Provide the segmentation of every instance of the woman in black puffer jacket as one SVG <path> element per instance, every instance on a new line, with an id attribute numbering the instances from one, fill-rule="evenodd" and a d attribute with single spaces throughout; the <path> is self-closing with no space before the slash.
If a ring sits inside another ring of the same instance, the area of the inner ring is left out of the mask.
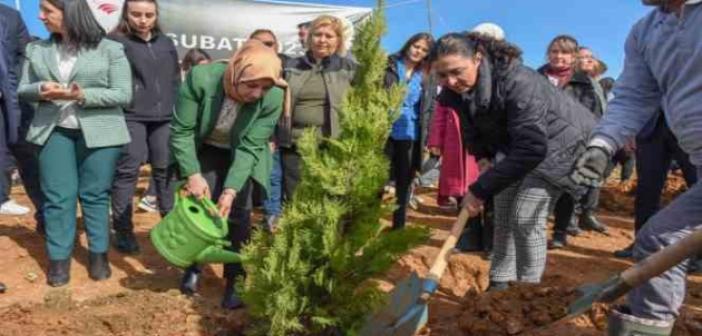
<path id="1" fill-rule="evenodd" d="M 496 163 L 482 173 L 476 182 L 469 186 L 463 205 L 473 217 L 481 212 L 484 200 L 494 196 L 495 208 L 495 234 L 490 276 L 490 288 L 494 290 L 505 289 L 510 281 L 540 283 L 546 260 L 546 221 L 552 203 L 564 192 L 577 195 L 583 191 L 570 180 L 569 175 L 576 157 L 584 151 L 590 131 L 595 124 L 595 119 L 585 108 L 568 97 L 533 70 L 523 65 L 519 48 L 503 41 L 487 40 L 475 34 L 468 35 L 453 33 L 441 38 L 431 54 L 432 66 L 444 90 L 439 97 L 439 103 L 455 108 L 459 112 L 463 141 L 470 153 L 478 159 L 494 158 Z"/>

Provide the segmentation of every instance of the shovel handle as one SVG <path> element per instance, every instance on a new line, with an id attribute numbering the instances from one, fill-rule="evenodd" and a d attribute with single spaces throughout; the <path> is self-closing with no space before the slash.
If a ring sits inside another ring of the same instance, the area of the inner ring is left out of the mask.
<path id="1" fill-rule="evenodd" d="M 466 208 L 462 208 L 455 223 L 454 223 L 449 235 L 449 236 L 444 243 L 431 268 L 426 278 L 437 282 L 438 283 L 444 272 L 448 262 L 448 255 L 452 248 L 454 248 L 470 216 Z"/>
<path id="2" fill-rule="evenodd" d="M 693 232 L 689 235 L 681 240 L 649 256 L 621 273 L 620 277 L 626 283 L 633 288 L 638 286 L 652 278 L 657 276 L 676 265 L 680 263 L 692 255 L 702 251 L 702 228 Z"/>

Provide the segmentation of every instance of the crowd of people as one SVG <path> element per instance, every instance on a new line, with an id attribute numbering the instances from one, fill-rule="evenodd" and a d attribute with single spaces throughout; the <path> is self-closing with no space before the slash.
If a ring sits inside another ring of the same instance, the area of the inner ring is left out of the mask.
<path id="1" fill-rule="evenodd" d="M 150 185 L 137 203 L 140 209 L 165 215 L 173 208 L 175 192 L 215 201 L 220 215 L 228 219 L 231 248 L 237 251 L 251 236 L 253 203 L 262 203 L 265 216 L 261 228 L 275 234 L 283 205 L 293 199 L 304 161 L 295 145 L 305 129 L 314 128 L 319 137 L 338 138 L 343 96 L 354 84 L 358 65 L 348 50 L 351 38 L 346 21 L 328 14 L 298 25 L 300 43 L 306 51 L 300 56 L 280 54 L 276 33 L 263 27 L 252 32 L 248 41 L 227 60 L 215 62 L 204 50 L 192 49 L 179 60 L 175 45 L 159 26 L 157 0 L 126 0 L 118 26 L 108 33 L 101 28 L 85 0 L 41 0 L 39 16 L 51 36 L 32 41 L 17 11 L 0 4 L 0 130 L 0 215 L 25 215 L 30 209 L 10 200 L 11 170 L 17 170 L 36 211 L 37 233 L 45 239 L 48 259 L 47 284 L 56 287 L 68 285 L 79 208 L 88 239 L 88 274 L 95 282 L 110 278 L 109 243 L 120 253 L 139 254 L 133 221 L 135 191 L 142 165 L 150 165 Z M 638 179 L 635 207 L 636 241 L 614 256 L 640 260 L 698 229 L 700 188 L 695 183 L 702 160 L 699 109 L 702 91 L 702 41 L 694 28 L 702 18 L 702 4 L 694 0 L 644 1 L 655 8 L 633 27 L 625 46 L 625 67 L 618 81 L 605 76 L 607 65 L 571 35 L 558 35 L 545 47 L 546 64 L 535 70 L 523 64 L 521 51 L 497 24 L 483 23 L 469 31 L 449 33 L 436 39 L 429 33 L 414 34 L 388 60 L 383 82 L 386 89 L 399 84 L 406 89 L 395 119 L 384 147 L 391 167 L 387 190 L 394 190 L 396 204 L 391 229 L 400 230 L 406 225 L 408 208 L 416 202 L 415 188 L 438 183 L 436 203 L 443 208 L 467 210 L 471 218 L 457 248 L 462 251 L 487 250 L 490 266 L 488 291 L 506 290 L 514 283 L 539 283 L 544 275 L 548 249 L 567 248 L 568 238 L 585 230 L 606 233 L 608 228 L 596 216 L 601 183 L 621 164 L 621 183 L 628 183 L 635 168 Z M 695 258 L 632 290 L 627 304 L 616 308 L 610 317 L 610 335 L 669 335 L 685 294 L 685 278 Z M 690 189 L 667 207 L 658 211 L 662 189 L 673 162 L 681 169 Z M 226 264 L 222 308 L 235 310 L 243 305 L 235 290 L 234 279 L 245 274 L 240 264 Z M 183 274 L 180 291 L 190 295 L 197 292 L 201 266 L 191 265 Z M 549 243 L 546 230 L 549 217 L 554 216 L 554 234 Z"/>

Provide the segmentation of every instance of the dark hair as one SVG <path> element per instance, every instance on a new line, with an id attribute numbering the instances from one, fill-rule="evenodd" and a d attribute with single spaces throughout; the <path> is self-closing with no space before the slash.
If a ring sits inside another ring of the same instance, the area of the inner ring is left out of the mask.
<path id="1" fill-rule="evenodd" d="M 547 48 L 547 57 L 549 52 L 554 46 L 557 46 L 563 50 L 567 52 L 576 53 L 581 49 L 578 42 L 575 38 L 570 35 L 564 35 L 559 35 L 552 39 Z"/>
<path id="2" fill-rule="evenodd" d="M 156 0 L 125 0 L 123 6 L 122 11 L 119 22 L 115 30 L 120 33 L 127 35 L 133 35 L 134 33 L 131 28 L 128 21 L 128 7 L 129 3 L 136 2 L 144 2 L 153 3 L 156 8 L 156 19 L 153 27 L 151 31 L 153 35 L 154 34 L 158 34 L 162 32 L 159 21 L 159 6 Z"/>
<path id="3" fill-rule="evenodd" d="M 210 61 L 212 60 L 210 55 L 202 49 L 198 48 L 192 48 L 185 54 L 181 62 L 181 71 L 187 72 L 191 70 L 193 66 L 197 65 L 205 60 Z"/>
<path id="4" fill-rule="evenodd" d="M 522 52 L 520 48 L 504 40 L 497 40 L 484 34 L 471 32 L 469 33 L 450 33 L 443 36 L 435 43 L 429 58 L 431 62 L 436 61 L 439 57 L 458 54 L 467 57 L 472 57 L 478 53 L 488 56 L 493 64 L 499 67 L 508 66 L 512 61 L 521 59 Z"/>
<path id="5" fill-rule="evenodd" d="M 80 49 L 93 49 L 97 47 L 106 34 L 104 29 L 100 25 L 93 15 L 89 6 L 86 0 L 47 0 L 49 3 L 63 12 L 63 19 L 62 23 L 65 31 L 65 37 L 58 34 L 52 34 L 52 38 L 60 41 L 71 50 L 76 51 Z"/>
<path id="6" fill-rule="evenodd" d="M 599 83 L 602 87 L 602 88 L 606 95 L 607 94 L 613 89 L 615 82 L 614 78 L 610 77 L 605 77 L 600 80 Z"/>
<path id="7" fill-rule="evenodd" d="M 431 34 L 424 32 L 418 33 L 409 38 L 397 54 L 402 58 L 406 57 L 406 55 L 411 46 L 418 41 L 423 40 L 427 42 L 428 46 L 428 50 L 431 51 L 433 47 L 435 42 L 433 37 Z M 419 66 L 425 66 L 428 62 L 428 57 L 426 57 Z"/>

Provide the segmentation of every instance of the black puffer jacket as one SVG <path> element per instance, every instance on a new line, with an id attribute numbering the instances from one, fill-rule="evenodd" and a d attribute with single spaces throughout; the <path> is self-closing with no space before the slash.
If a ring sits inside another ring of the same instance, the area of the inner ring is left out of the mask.
<path id="1" fill-rule="evenodd" d="M 604 112 L 603 108 L 606 102 L 602 102 L 603 97 L 603 93 L 598 94 L 598 90 L 602 88 L 595 88 L 595 85 L 600 85 L 595 80 L 591 79 L 588 75 L 581 71 L 575 71 L 570 80 L 562 89 L 569 96 L 579 102 L 595 115 L 598 119 L 601 118 Z M 549 77 L 546 73 L 549 64 L 547 64 L 536 70 L 545 77 Z"/>
<path id="2" fill-rule="evenodd" d="M 575 160 L 585 149 L 590 132 L 596 122 L 594 116 L 579 104 L 552 85 L 542 76 L 535 71 L 523 65 L 520 60 L 514 60 L 507 64 L 492 64 L 487 56 L 480 65 L 478 82 L 470 94 L 459 95 L 449 90 L 443 90 L 438 100 L 441 104 L 455 108 L 459 113 L 464 142 L 469 152 L 478 158 L 494 158 L 498 152 L 507 156 L 479 177 L 469 188 L 474 195 L 484 200 L 493 196 L 532 172 L 568 192 L 577 193 L 583 191 L 568 178 Z"/>

